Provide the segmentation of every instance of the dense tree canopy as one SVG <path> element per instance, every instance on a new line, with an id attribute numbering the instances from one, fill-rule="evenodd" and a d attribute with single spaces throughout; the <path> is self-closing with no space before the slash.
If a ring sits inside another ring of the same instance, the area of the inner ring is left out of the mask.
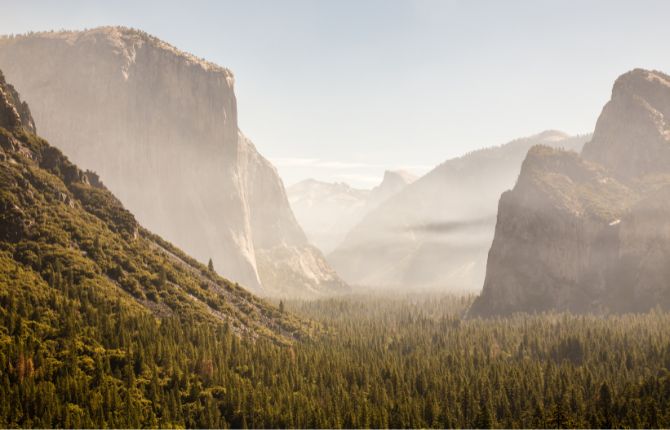
<path id="1" fill-rule="evenodd" d="M 56 272 L 50 284 L 31 275 L 2 256 L 0 285 L 22 285 L 11 291 L 2 286 L 0 296 L 0 427 L 140 427 L 144 426 L 235 427 L 667 427 L 670 423 L 670 315 L 658 312 L 604 318 L 558 314 L 491 320 L 462 320 L 460 316 L 472 299 L 436 296 L 413 298 L 357 297 L 285 304 L 288 311 L 321 321 L 326 332 L 288 347 L 266 339 L 238 337 L 227 326 L 198 321 L 182 321 L 124 312 L 123 307 L 99 294 L 94 287 L 78 287 Z"/>

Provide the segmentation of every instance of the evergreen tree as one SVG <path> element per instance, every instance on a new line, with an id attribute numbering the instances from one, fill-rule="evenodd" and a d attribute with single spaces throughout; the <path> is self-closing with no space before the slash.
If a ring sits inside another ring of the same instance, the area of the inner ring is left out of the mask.
<path id="1" fill-rule="evenodd" d="M 492 428 L 493 424 L 492 421 L 491 412 L 488 403 L 485 398 L 482 397 L 479 407 L 479 411 L 476 419 L 474 425 L 475 428 L 484 429 Z"/>
<path id="2" fill-rule="evenodd" d="M 600 388 L 598 398 L 597 405 L 600 418 L 600 426 L 603 428 L 612 428 L 612 397 L 611 390 L 607 382 L 603 382 Z"/>

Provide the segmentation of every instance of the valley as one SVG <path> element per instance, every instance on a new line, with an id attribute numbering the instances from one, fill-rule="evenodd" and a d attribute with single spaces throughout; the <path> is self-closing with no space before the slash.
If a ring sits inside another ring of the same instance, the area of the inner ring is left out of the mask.
<path id="1" fill-rule="evenodd" d="M 193 2 L 188 4 L 133 2 L 76 4 L 66 0 L 58 6 L 28 1 L 0 9 L 0 428 L 670 428 L 670 76 L 666 53 L 668 5 L 559 5 L 555 2 L 479 4 L 401 0 L 379 4 L 372 0 L 332 2 Z"/>
<path id="2" fill-rule="evenodd" d="M 0 356 L 7 372 L 0 390 L 0 423 L 6 427 L 120 427 L 275 428 L 280 427 L 321 428 L 529 428 L 610 427 L 661 428 L 670 425 L 670 337 L 667 312 L 603 317 L 564 314 L 520 315 L 505 319 L 461 320 L 461 316 L 474 298 L 432 293 L 420 295 L 361 295 L 343 298 L 285 302 L 286 311 L 321 325 L 323 332 L 286 348 L 264 339 L 253 341 L 233 335 L 229 328 L 167 319 L 158 324 L 154 319 L 120 312 L 114 305 L 62 322 L 34 318 L 36 307 L 22 298 L 11 300 L 3 296 L 2 324 L 23 341 L 0 343 Z M 72 293 L 56 302 L 65 310 L 92 308 L 86 297 Z"/>

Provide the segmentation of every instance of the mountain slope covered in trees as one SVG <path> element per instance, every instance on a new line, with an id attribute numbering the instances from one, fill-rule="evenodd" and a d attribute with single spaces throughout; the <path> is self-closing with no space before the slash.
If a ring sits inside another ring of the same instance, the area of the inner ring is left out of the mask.
<path id="1" fill-rule="evenodd" d="M 28 107 L 0 72 L 0 281 L 0 377 L 3 381 L 0 398 L 1 426 L 124 426 L 156 425 L 156 413 L 162 408 L 177 410 L 174 404 L 151 404 L 151 397 L 162 396 L 162 401 L 182 402 L 169 392 L 180 384 L 201 384 L 214 370 L 230 367 L 217 365 L 245 339 L 258 344 L 287 345 L 307 334 L 309 326 L 218 275 L 140 225 L 101 182 L 95 173 L 81 170 L 38 135 Z M 185 422 L 179 416 L 162 414 L 163 424 Z M 149 394 L 140 379 L 151 370 L 153 377 Z M 187 373 L 176 360 L 194 360 Z M 212 339 L 212 344 L 203 344 L 202 337 Z M 163 383 L 165 378 L 173 381 L 171 387 Z"/>
<path id="2" fill-rule="evenodd" d="M 0 109 L 0 206 L 2 210 L 0 222 L 0 242 L 5 280 L 3 286 L 11 291 L 22 287 L 53 292 L 57 289 L 94 289 L 111 303 L 119 303 L 130 312 L 198 320 L 218 324 L 228 323 L 233 330 L 257 336 L 262 335 L 280 340 L 279 332 L 299 330 L 300 325 L 280 315 L 276 309 L 260 300 L 239 286 L 220 277 L 173 246 L 140 226 L 136 220 L 104 186 L 94 172 L 80 170 L 56 149 L 35 135 L 35 127 L 27 105 L 19 100 L 17 92 L 0 76 Z"/>

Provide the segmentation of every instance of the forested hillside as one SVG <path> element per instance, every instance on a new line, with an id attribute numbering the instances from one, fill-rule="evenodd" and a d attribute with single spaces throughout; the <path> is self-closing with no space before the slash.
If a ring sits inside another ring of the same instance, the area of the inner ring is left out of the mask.
<path id="1" fill-rule="evenodd" d="M 161 408 L 155 400 L 169 401 L 169 385 L 154 386 L 151 394 L 140 389 L 142 375 L 153 375 L 153 382 L 171 380 L 173 386 L 189 387 L 199 382 L 198 371 L 181 366 L 189 356 L 206 375 L 212 372 L 213 360 L 223 358 L 218 353 L 234 347 L 239 339 L 285 345 L 307 334 L 308 326 L 218 275 L 157 236 L 142 228 L 92 172 L 79 170 L 61 152 L 35 135 L 35 126 L 28 107 L 0 73 L 0 293 L 0 376 L 3 380 L 0 402 L 0 426 L 148 426 Z M 217 354 L 200 340 L 219 333 Z M 164 423 L 179 423 L 176 416 L 159 414 Z"/>

